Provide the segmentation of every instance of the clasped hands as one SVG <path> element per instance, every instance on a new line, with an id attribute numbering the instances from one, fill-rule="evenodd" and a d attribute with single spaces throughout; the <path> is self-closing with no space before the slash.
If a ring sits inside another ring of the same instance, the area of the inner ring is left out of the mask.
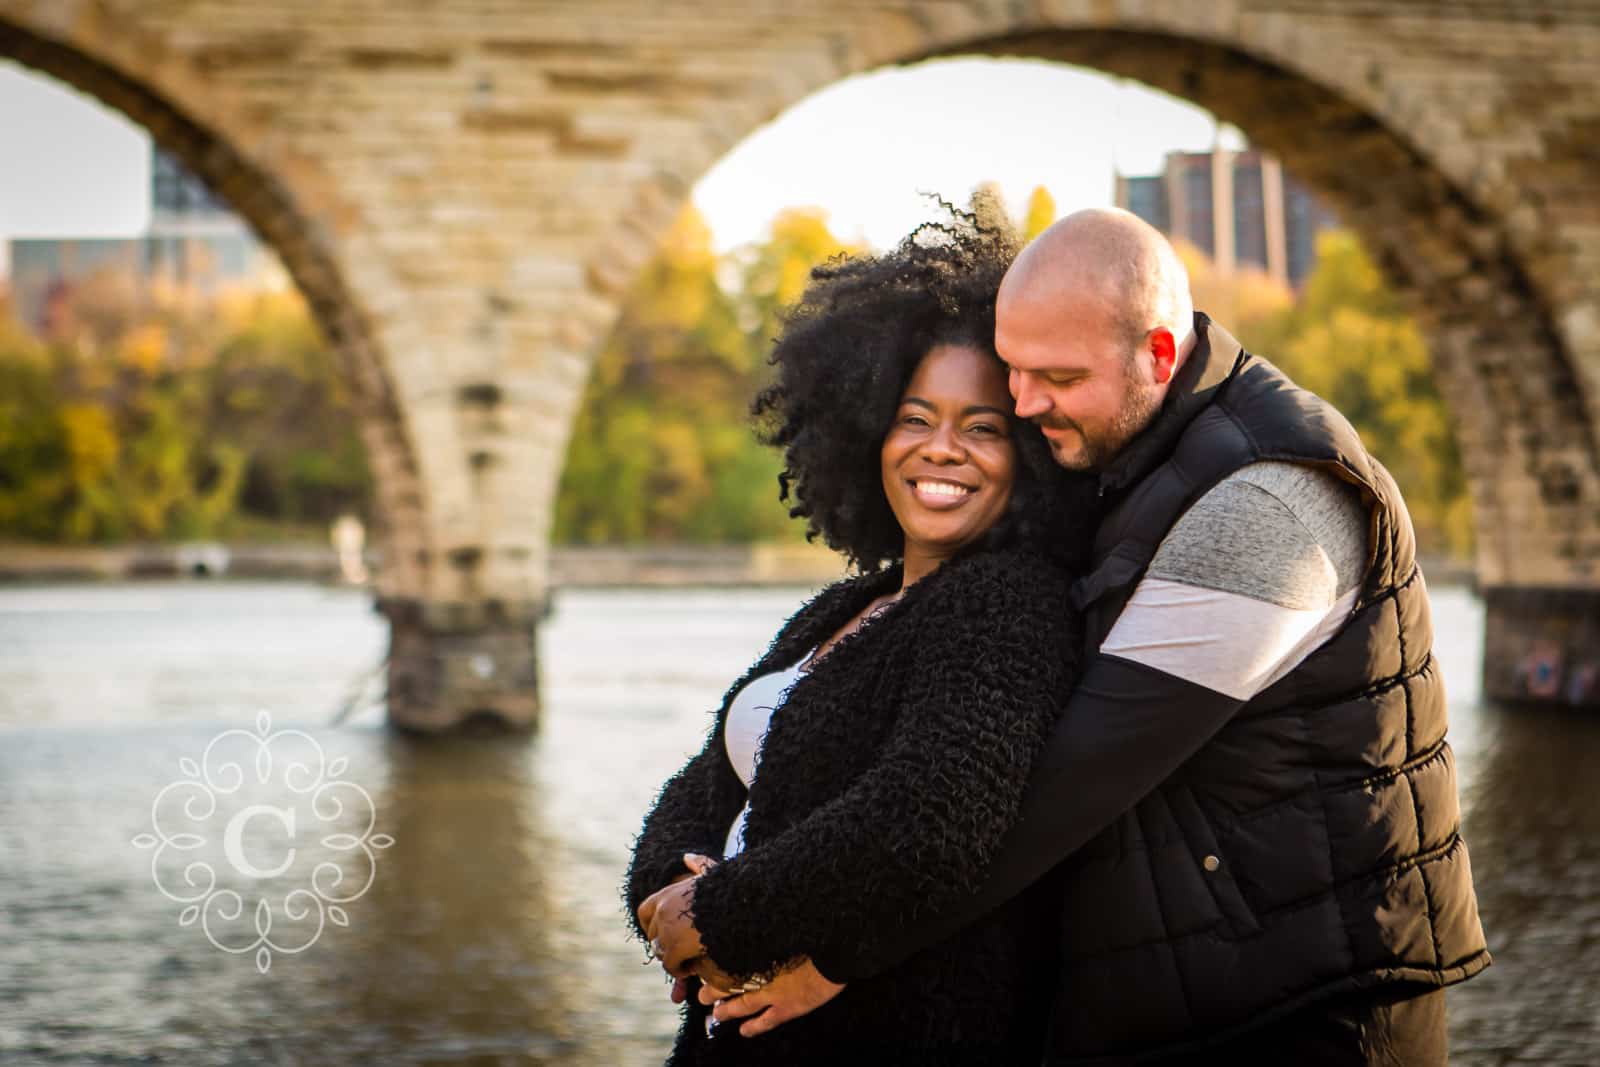
<path id="1" fill-rule="evenodd" d="M 694 923 L 693 900 L 696 880 L 717 862 L 706 856 L 691 853 L 683 856 L 687 871 L 645 900 L 636 913 L 652 950 L 674 981 L 671 1000 L 679 1004 L 688 996 L 688 977 L 700 978 L 699 1002 L 713 1008 L 712 1015 L 719 1024 L 732 1019 L 743 1019 L 739 1032 L 744 1037 L 756 1036 L 818 1008 L 845 988 L 823 977 L 809 959 L 803 959 L 779 972 L 761 987 L 749 992 L 738 992 L 743 983 L 720 969 L 707 955 Z"/>

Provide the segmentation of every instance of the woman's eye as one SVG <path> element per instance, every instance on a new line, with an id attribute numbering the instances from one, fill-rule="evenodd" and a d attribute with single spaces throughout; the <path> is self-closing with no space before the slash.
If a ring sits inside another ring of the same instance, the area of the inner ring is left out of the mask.
<path id="1" fill-rule="evenodd" d="M 991 424 L 985 423 L 979 423 L 968 428 L 968 433 L 975 433 L 981 435 L 996 435 L 1000 433 L 999 428 Z"/>
<path id="2" fill-rule="evenodd" d="M 906 414 L 901 420 L 903 424 L 924 426 L 928 423 L 923 416 L 916 414 Z"/>

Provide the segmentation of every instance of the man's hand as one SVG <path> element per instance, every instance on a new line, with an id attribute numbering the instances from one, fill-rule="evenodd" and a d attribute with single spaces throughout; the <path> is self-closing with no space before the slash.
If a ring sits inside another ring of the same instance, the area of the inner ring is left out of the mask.
<path id="1" fill-rule="evenodd" d="M 718 985 L 704 980 L 698 998 L 703 1005 L 715 1005 L 712 1016 L 720 1023 L 733 1019 L 745 1019 L 738 1032 L 745 1037 L 753 1037 L 770 1031 L 788 1021 L 810 1013 L 836 997 L 846 987 L 823 977 L 808 958 L 795 966 L 784 970 L 759 990 L 739 995 L 729 994 L 731 983 Z"/>

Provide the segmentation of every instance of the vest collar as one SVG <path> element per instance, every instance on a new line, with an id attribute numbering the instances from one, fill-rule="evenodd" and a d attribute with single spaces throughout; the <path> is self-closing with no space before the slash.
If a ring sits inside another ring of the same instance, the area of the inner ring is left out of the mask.
<path id="1" fill-rule="evenodd" d="M 1218 392 L 1236 373 L 1243 361 L 1244 353 L 1239 342 L 1202 312 L 1196 312 L 1194 318 L 1195 346 L 1174 380 L 1162 405 L 1152 423 L 1126 446 L 1101 473 L 1098 480 L 1100 495 L 1117 492 L 1143 479 L 1170 456 L 1180 436 L 1194 418 L 1215 399 Z"/>

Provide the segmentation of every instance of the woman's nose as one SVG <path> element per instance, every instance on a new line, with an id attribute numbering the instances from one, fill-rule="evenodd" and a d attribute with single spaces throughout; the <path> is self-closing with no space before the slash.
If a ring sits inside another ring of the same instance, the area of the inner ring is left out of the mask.
<path id="1" fill-rule="evenodd" d="M 923 454 L 929 461 L 940 463 L 959 463 L 965 459 L 965 451 L 961 445 L 956 427 L 947 425 L 942 425 L 935 428 L 924 443 Z"/>

